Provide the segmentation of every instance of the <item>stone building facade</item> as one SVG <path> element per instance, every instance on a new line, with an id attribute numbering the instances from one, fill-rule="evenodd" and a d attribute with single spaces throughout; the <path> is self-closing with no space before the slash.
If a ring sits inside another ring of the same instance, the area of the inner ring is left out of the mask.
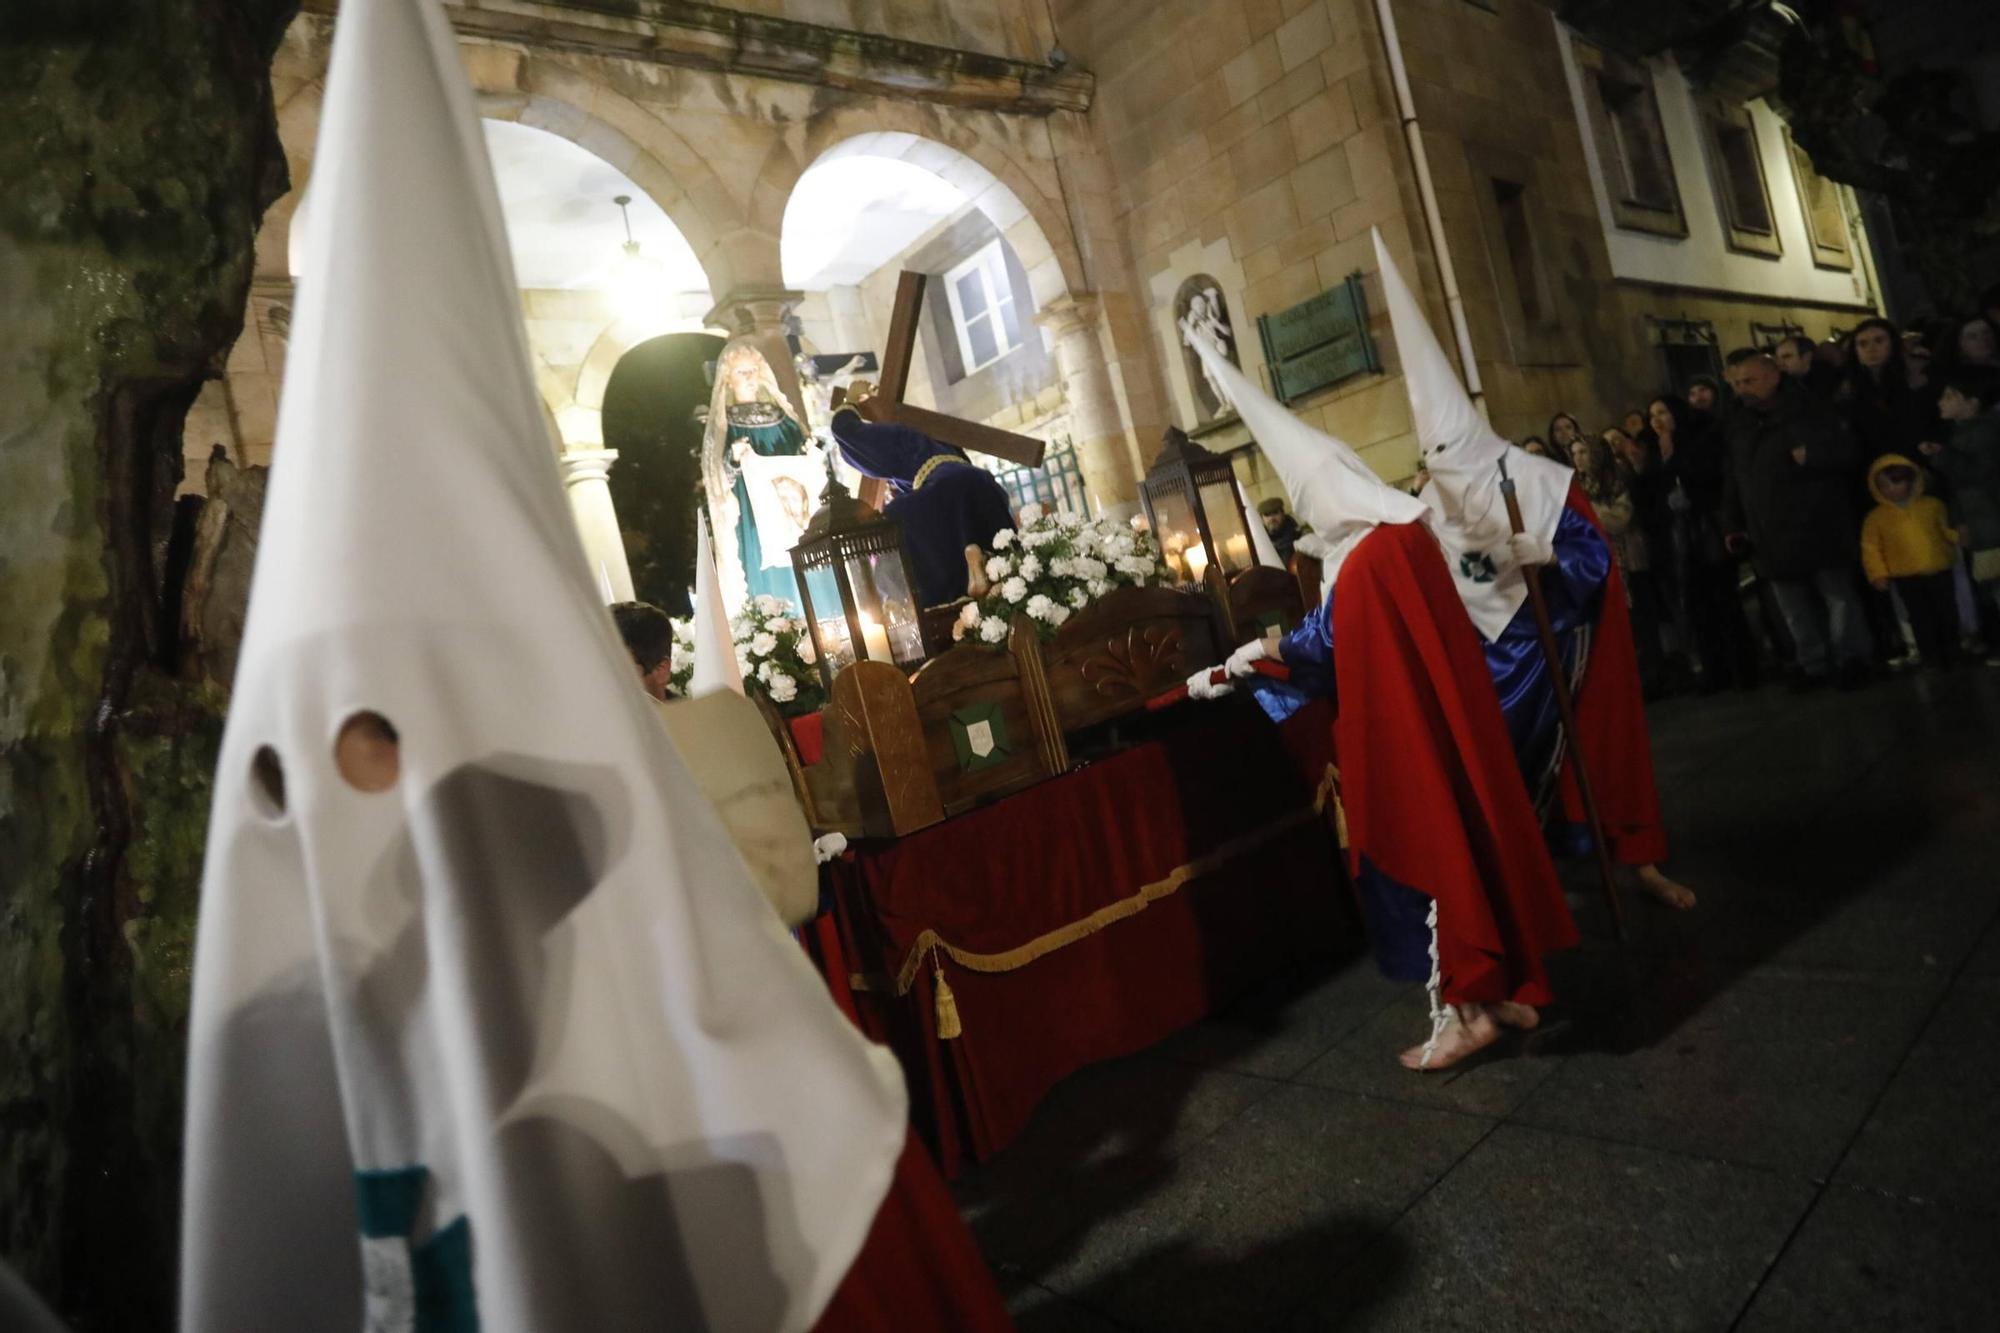
<path id="1" fill-rule="evenodd" d="M 957 413 L 1073 441 L 1093 505 L 1123 513 L 1168 424 L 1237 453 L 1240 476 L 1254 495 L 1277 489 L 1239 424 L 1216 411 L 1174 328 L 1193 290 L 1217 294 L 1245 370 L 1269 379 L 1257 323 L 1358 276 L 1382 368 L 1293 399 L 1295 412 L 1352 442 L 1392 480 L 1414 471 L 1415 444 L 1376 281 L 1368 231 L 1378 226 L 1463 362 L 1468 348 L 1489 415 L 1506 435 L 1537 432 L 1557 408 L 1602 423 L 1717 352 L 1792 329 L 1824 337 L 1877 308 L 1865 231 L 1848 192 L 1814 178 L 1768 109 L 1705 105 L 1668 61 L 1639 65 L 1588 46 L 1530 0 L 771 0 L 722 8 L 644 0 L 463 0 L 448 5 L 484 115 L 560 135 L 612 165 L 664 211 L 698 256 L 707 288 L 634 316 L 592 291 L 523 292 L 535 373 L 594 560 L 616 564 L 600 412 L 605 384 L 624 351 L 660 333 L 700 330 L 776 339 L 789 330 L 826 352 L 880 349 L 896 272 L 909 265 L 940 275 L 996 236 L 1032 327 L 1028 344 L 998 367 L 965 374 L 942 315 L 926 324 L 910 394 Z M 269 456 L 283 354 L 293 213 L 307 193 L 334 0 L 306 0 L 271 73 L 294 189 L 266 219 L 244 337 L 189 419 L 190 478 L 215 443 L 254 464 Z M 862 280 L 816 292 L 788 288 L 780 248 L 792 192 L 806 170 L 847 155 L 895 159 L 954 185 L 965 203 Z"/>

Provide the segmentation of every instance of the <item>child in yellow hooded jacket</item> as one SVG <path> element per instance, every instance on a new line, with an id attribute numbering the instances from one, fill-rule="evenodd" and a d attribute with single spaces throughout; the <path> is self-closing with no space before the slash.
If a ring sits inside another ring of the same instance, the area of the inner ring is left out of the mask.
<path id="1" fill-rule="evenodd" d="M 1874 587 L 1884 591 L 1893 585 L 1907 615 L 1923 661 L 1935 667 L 1951 663 L 1957 652 L 1957 618 L 1952 569 L 1958 558 L 1957 535 L 1950 525 L 1947 507 L 1940 499 L 1926 494 L 1921 469 L 1906 456 L 1890 453 L 1878 458 L 1869 471 L 1869 489 L 1878 502 L 1863 522 L 1861 538 L 1863 568 Z"/>

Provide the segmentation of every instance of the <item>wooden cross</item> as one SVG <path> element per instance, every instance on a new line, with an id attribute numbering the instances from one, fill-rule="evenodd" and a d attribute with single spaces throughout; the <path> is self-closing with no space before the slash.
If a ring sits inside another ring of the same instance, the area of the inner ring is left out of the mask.
<path id="1" fill-rule="evenodd" d="M 900 273 L 877 393 L 855 402 L 855 407 L 867 421 L 900 423 L 938 442 L 972 452 L 988 454 L 1031 469 L 1042 466 L 1046 444 L 1034 438 L 904 403 L 903 399 L 913 358 L 926 275 L 906 270 Z M 862 498 L 879 508 L 882 485 L 863 486 Z"/>

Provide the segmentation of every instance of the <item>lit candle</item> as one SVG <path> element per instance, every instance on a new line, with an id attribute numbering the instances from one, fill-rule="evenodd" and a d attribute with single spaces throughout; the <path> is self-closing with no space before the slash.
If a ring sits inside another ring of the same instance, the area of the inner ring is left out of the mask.
<path id="1" fill-rule="evenodd" d="M 863 640 L 865 653 L 868 659 L 887 662 L 893 661 L 887 632 L 880 623 L 864 616 L 862 620 Z"/>
<path id="2" fill-rule="evenodd" d="M 1192 582 L 1199 583 L 1203 581 L 1209 562 L 1208 553 L 1200 542 L 1189 544 L 1184 553 L 1184 559 Z"/>
<path id="3" fill-rule="evenodd" d="M 1239 533 L 1230 537 L 1224 545 L 1228 563 L 1239 569 L 1247 569 L 1253 562 L 1250 556 L 1250 547 L 1247 535 Z"/>

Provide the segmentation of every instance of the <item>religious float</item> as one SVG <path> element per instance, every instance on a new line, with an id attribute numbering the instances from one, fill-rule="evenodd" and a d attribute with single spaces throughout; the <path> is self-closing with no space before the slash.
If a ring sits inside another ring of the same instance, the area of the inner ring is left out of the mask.
<path id="1" fill-rule="evenodd" d="M 1351 945 L 1359 933 L 1341 865 L 1332 705 L 1322 699 L 1275 726 L 1245 697 L 1200 709 L 1150 708 L 1240 644 L 1295 621 L 1320 598 L 1317 563 L 1301 555 L 1290 570 L 1260 564 L 1230 465 L 1172 430 L 1142 489 L 1148 528 L 1053 514 L 996 535 L 984 558 L 985 587 L 955 603 L 925 608 L 900 527 L 833 479 L 791 553 L 800 607 L 753 603 L 744 617 L 752 676 L 783 657 L 756 693 L 813 830 L 846 834 L 850 849 L 823 869 L 821 913 L 802 932 L 837 999 L 869 1034 L 896 1050 L 912 1087 L 913 1119 L 948 1175 L 997 1152 L 1019 1132 L 1047 1090 L 1073 1070 L 1149 1046 L 1301 961 Z M 877 413 L 969 450 L 1018 449 L 1019 438 L 901 406 L 894 332 Z"/>

